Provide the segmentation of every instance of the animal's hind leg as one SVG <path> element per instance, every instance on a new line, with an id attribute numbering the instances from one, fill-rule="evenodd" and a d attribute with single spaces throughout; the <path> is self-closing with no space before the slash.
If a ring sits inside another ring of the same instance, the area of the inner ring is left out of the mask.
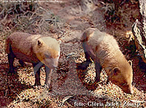
<path id="1" fill-rule="evenodd" d="M 10 47 L 10 53 L 8 55 L 9 68 L 9 73 L 15 73 L 13 64 L 15 56 L 12 51 Z"/>
<path id="2" fill-rule="evenodd" d="M 102 67 L 100 64 L 98 57 L 96 56 L 92 49 L 87 43 L 84 43 L 82 44 L 84 49 L 85 55 L 87 61 L 90 61 L 90 56 L 92 60 L 94 60 L 96 72 L 95 82 L 99 82 L 100 80 L 100 74 Z"/>
<path id="3" fill-rule="evenodd" d="M 89 65 L 91 62 L 90 56 L 87 51 L 86 53 L 85 51 L 85 55 L 86 61 L 83 62 L 80 67 L 82 69 L 86 69 Z"/>
<path id="4" fill-rule="evenodd" d="M 99 82 L 100 80 L 100 75 L 102 68 L 102 66 L 100 64 L 99 59 L 94 53 L 90 46 L 85 46 L 88 47 L 87 54 L 87 58 L 89 59 L 91 58 L 88 58 L 88 56 L 89 54 L 92 59 L 93 60 L 94 60 L 96 72 L 95 82 Z"/>
<path id="5" fill-rule="evenodd" d="M 80 68 L 85 69 L 88 67 L 91 62 L 91 58 L 94 60 L 95 57 L 91 57 L 95 55 L 91 53 L 94 53 L 92 52 L 91 51 L 91 50 L 89 46 L 88 47 L 87 43 L 82 43 L 82 46 L 84 50 L 86 61 L 85 61 L 81 64 Z"/>

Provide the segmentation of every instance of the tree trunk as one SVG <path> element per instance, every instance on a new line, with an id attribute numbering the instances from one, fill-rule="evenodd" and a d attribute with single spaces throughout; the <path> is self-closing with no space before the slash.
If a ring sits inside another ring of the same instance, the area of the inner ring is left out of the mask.
<path id="1" fill-rule="evenodd" d="M 144 62 L 146 63 L 146 1 L 144 0 L 139 0 L 139 5 L 141 17 L 141 20 L 140 21 L 136 20 L 132 27 L 132 31 L 134 35 L 135 44 L 137 49 L 138 50 L 141 57 Z"/>

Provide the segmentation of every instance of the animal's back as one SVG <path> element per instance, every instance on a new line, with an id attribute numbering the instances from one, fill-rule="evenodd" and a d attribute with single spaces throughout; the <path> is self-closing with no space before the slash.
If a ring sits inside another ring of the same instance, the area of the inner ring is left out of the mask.
<path id="1" fill-rule="evenodd" d="M 20 32 L 15 32 L 13 33 L 7 37 L 6 42 L 6 51 L 8 54 L 10 50 L 10 46 L 11 47 L 15 46 L 15 48 L 19 47 L 19 45 L 22 45 L 20 43 L 24 44 L 23 43 L 24 41 L 22 43 L 22 40 L 24 40 L 27 41 L 27 37 L 31 36 L 29 35 L 31 34 Z"/>
<path id="2" fill-rule="evenodd" d="M 24 61 L 33 62 L 31 61 L 36 61 L 35 55 L 32 54 L 32 45 L 35 40 L 41 36 L 39 35 L 32 35 L 27 33 L 19 32 L 15 32 L 13 33 L 9 36 L 7 37 L 6 44 L 6 52 L 9 53 L 10 53 L 10 48 L 11 48 L 13 53 L 15 53 L 13 54 L 17 56 L 15 57 Z M 30 60 L 30 56 L 32 56 L 31 58 Z"/>
<path id="3" fill-rule="evenodd" d="M 90 49 L 91 47 L 94 53 L 99 58 L 101 66 L 105 68 L 107 67 L 109 68 L 107 69 L 111 69 L 109 67 L 111 67 L 111 68 L 115 66 L 119 63 L 121 58 L 122 58 L 126 59 L 125 58 L 120 50 L 117 42 L 114 37 L 104 32 L 98 31 L 100 30 L 93 28 L 91 28 L 86 31 L 89 31 L 87 32 L 91 34 L 87 35 L 86 36 L 86 41 L 83 42 L 86 42 L 90 47 L 91 45 Z M 85 37 L 84 38 L 85 40 Z"/>
<path id="4" fill-rule="evenodd" d="M 98 30 L 94 31 L 94 32 L 90 37 L 88 41 L 88 43 L 92 46 L 94 46 L 91 48 L 96 48 L 92 50 L 96 51 L 102 49 L 103 50 L 107 50 L 105 51 L 110 50 L 111 51 L 113 49 L 119 49 L 117 41 L 115 40 L 113 36 L 110 35 L 105 33 Z"/>
<path id="5" fill-rule="evenodd" d="M 94 49 L 92 50 L 97 50 L 98 47 L 99 48 L 103 48 L 104 51 L 104 48 L 106 49 L 106 50 L 111 48 L 106 48 L 107 47 L 112 47 L 112 49 L 119 49 L 118 43 L 117 42 L 114 38 L 114 37 L 104 32 L 102 32 L 95 28 L 90 28 L 86 30 L 83 35 L 81 39 L 81 42 L 87 42 L 90 46 L 91 44 L 92 48 L 96 48 L 96 49 Z"/>

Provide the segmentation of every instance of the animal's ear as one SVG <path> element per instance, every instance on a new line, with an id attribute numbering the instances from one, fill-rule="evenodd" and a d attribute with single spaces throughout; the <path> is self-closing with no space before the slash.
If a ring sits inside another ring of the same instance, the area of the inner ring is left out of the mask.
<path id="1" fill-rule="evenodd" d="M 118 67 L 114 67 L 116 68 L 112 69 L 112 74 L 114 75 L 118 75 L 120 73 L 120 69 Z"/>
<path id="2" fill-rule="evenodd" d="M 132 61 L 130 60 L 128 62 L 132 67 Z"/>
<path id="3" fill-rule="evenodd" d="M 40 48 L 43 44 L 41 40 L 38 40 L 37 43 L 37 44 Z"/>

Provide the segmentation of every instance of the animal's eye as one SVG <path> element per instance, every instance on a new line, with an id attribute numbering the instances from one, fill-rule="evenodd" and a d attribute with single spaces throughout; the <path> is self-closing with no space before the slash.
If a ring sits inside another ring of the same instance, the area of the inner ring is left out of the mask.
<path id="1" fill-rule="evenodd" d="M 126 86 L 127 84 L 126 83 L 122 83 L 121 86 Z"/>
<path id="2" fill-rule="evenodd" d="M 47 58 L 51 58 L 52 57 L 47 54 L 45 54 L 46 59 Z"/>

